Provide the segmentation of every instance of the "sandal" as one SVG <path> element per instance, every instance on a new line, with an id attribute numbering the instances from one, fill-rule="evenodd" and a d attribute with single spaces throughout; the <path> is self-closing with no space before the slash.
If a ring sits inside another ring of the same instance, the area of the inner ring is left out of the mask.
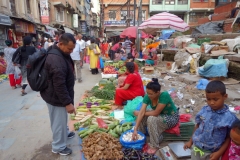
<path id="1" fill-rule="evenodd" d="M 12 89 L 16 89 L 18 87 L 14 86 L 13 85 Z"/>
<path id="2" fill-rule="evenodd" d="M 24 96 L 28 93 L 24 92 L 21 92 L 23 93 L 20 95 Z"/>

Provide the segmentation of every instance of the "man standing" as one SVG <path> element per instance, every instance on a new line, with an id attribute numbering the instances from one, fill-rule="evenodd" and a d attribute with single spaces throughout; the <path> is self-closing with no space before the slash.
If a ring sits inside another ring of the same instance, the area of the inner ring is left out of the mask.
<path id="1" fill-rule="evenodd" d="M 44 40 L 44 46 L 43 46 L 45 50 L 47 50 L 49 46 L 48 45 L 48 38 L 45 37 Z"/>
<path id="2" fill-rule="evenodd" d="M 74 63 L 75 73 L 75 77 L 78 81 L 79 83 L 82 82 L 81 72 L 81 68 L 83 64 L 82 62 L 83 58 L 82 50 L 79 43 L 76 43 L 75 47 L 73 51 L 70 55 Z M 77 39 L 77 34 L 75 37 L 76 41 Z"/>
<path id="3" fill-rule="evenodd" d="M 127 35 L 126 38 L 126 39 L 124 43 L 125 47 L 126 54 L 131 53 L 131 45 L 132 43 L 129 39 Z"/>
<path id="4" fill-rule="evenodd" d="M 67 122 L 68 118 L 67 113 L 76 113 L 73 103 L 74 97 L 74 73 L 73 75 L 74 65 L 70 55 L 75 47 L 76 42 L 73 35 L 68 33 L 64 33 L 59 40 L 59 43 L 52 45 L 49 49 L 48 55 L 46 59 L 44 68 L 46 69 L 48 76 L 48 87 L 44 90 L 40 92 L 42 98 L 47 104 L 49 112 L 50 120 L 51 127 L 53 135 L 52 150 L 53 153 L 57 153 L 61 155 L 68 155 L 72 153 L 72 150 L 66 147 L 67 143 L 67 138 L 72 138 L 75 134 L 73 131 L 68 134 L 67 129 Z"/>
<path id="5" fill-rule="evenodd" d="M 82 35 L 80 34 L 78 34 L 77 37 L 78 38 L 77 42 L 80 46 L 81 50 L 81 60 L 83 63 L 84 56 L 86 56 L 86 42 L 82 39 Z"/>

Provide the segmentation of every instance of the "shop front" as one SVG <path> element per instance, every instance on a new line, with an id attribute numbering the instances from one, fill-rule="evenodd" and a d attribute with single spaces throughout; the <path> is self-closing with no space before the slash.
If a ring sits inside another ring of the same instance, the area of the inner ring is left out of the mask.
<path id="1" fill-rule="evenodd" d="M 11 27 L 11 22 L 12 24 L 10 17 L 2 14 L 0 14 L 0 52 L 3 52 L 4 48 L 6 47 L 5 42 L 5 41 L 7 38 L 7 30 L 10 25 Z"/>

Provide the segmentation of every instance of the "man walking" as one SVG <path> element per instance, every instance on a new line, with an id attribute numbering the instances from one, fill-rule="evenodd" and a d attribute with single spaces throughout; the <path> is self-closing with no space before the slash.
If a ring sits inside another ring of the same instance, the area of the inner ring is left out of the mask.
<path id="1" fill-rule="evenodd" d="M 81 50 L 81 60 L 83 63 L 84 56 L 86 56 L 86 42 L 82 39 L 82 35 L 80 34 L 78 34 L 77 37 L 78 38 L 77 42 L 80 46 Z"/>
<path id="2" fill-rule="evenodd" d="M 52 150 L 53 153 L 57 153 L 61 155 L 68 155 L 72 153 L 72 150 L 66 147 L 67 143 L 67 138 L 72 138 L 75 134 L 73 131 L 68 134 L 67 127 L 67 122 L 68 118 L 67 113 L 76 113 L 75 111 L 73 99 L 74 99 L 74 73 L 73 75 L 74 65 L 70 55 L 75 47 L 76 42 L 73 35 L 68 33 L 64 33 L 59 40 L 59 43 L 53 45 L 49 48 L 48 55 L 46 59 L 44 68 L 46 69 L 48 76 L 48 87 L 44 90 L 40 92 L 42 98 L 47 104 L 49 112 L 50 120 L 51 127 L 53 135 Z"/>
<path id="3" fill-rule="evenodd" d="M 77 79 L 79 83 L 82 82 L 81 72 L 81 68 L 83 64 L 83 57 L 82 50 L 79 43 L 76 43 L 75 47 L 73 51 L 70 55 L 74 63 L 75 73 L 75 79 Z M 77 34 L 75 37 L 76 41 L 77 39 Z"/>

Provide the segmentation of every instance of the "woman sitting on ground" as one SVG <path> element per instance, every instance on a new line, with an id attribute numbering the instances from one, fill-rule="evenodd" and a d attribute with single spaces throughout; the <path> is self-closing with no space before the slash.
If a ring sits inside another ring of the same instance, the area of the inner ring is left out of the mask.
<path id="1" fill-rule="evenodd" d="M 124 102 L 128 100 L 131 100 L 138 96 L 144 96 L 144 90 L 142 81 L 141 77 L 138 73 L 134 71 L 135 69 L 134 63 L 132 62 L 127 62 L 126 64 L 127 72 L 127 76 L 123 84 L 123 85 L 116 89 L 115 98 L 115 104 L 119 107 L 117 108 L 122 109 L 123 103 Z"/>
<path id="2" fill-rule="evenodd" d="M 152 81 L 147 84 L 146 89 L 147 94 L 144 97 L 142 106 L 140 111 L 135 111 L 134 113 L 137 118 L 136 123 L 132 137 L 133 141 L 137 139 L 137 130 L 145 134 L 146 132 L 146 127 L 147 127 L 150 139 L 150 144 L 149 144 L 151 148 L 148 152 L 154 154 L 159 148 L 161 143 L 163 139 L 162 133 L 166 130 L 176 126 L 179 121 L 179 114 L 178 110 L 167 91 L 161 92 L 160 93 L 161 87 L 161 86 L 158 81 L 158 79 L 153 78 Z M 147 110 L 147 109 L 148 104 L 149 106 L 150 104 L 151 110 Z"/>
<path id="3" fill-rule="evenodd" d="M 146 66 L 147 65 L 153 66 L 157 60 L 157 52 L 158 51 L 154 50 L 150 53 L 149 54 L 149 55 L 145 62 Z"/>

